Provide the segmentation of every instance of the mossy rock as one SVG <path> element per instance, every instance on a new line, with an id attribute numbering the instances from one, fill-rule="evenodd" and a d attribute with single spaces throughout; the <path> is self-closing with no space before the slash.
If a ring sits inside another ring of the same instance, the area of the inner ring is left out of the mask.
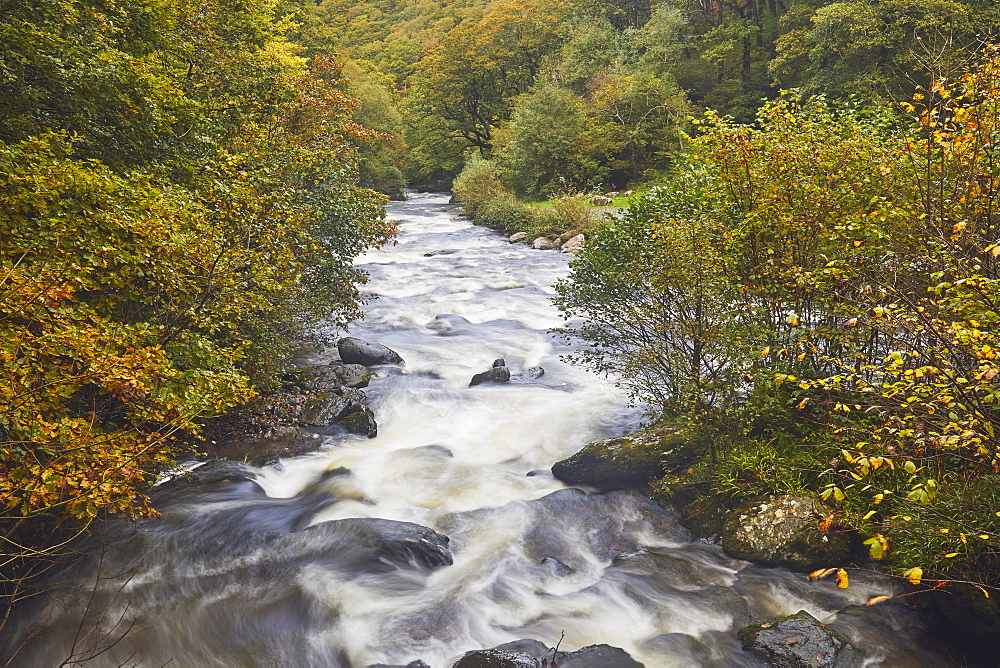
<path id="1" fill-rule="evenodd" d="M 369 438 L 374 438 L 377 434 L 377 424 L 371 409 L 366 407 L 348 415 L 337 423 L 347 429 L 350 433 L 367 436 Z"/>
<path id="2" fill-rule="evenodd" d="M 609 491 L 643 486 L 668 472 L 690 464 L 696 457 L 703 441 L 689 426 L 666 422 L 661 422 L 628 435 L 591 443 L 572 456 L 555 464 L 552 468 L 553 475 L 569 485 L 583 485 L 602 491 Z"/>
<path id="3" fill-rule="evenodd" d="M 734 557 L 767 565 L 788 567 L 794 570 L 809 571 L 819 568 L 841 565 L 851 559 L 852 543 L 849 533 L 835 529 L 821 533 L 817 527 L 817 518 L 828 514 L 827 510 L 815 500 L 807 497 L 783 496 L 750 502 L 733 509 L 726 517 L 722 533 L 722 546 L 727 553 Z"/>

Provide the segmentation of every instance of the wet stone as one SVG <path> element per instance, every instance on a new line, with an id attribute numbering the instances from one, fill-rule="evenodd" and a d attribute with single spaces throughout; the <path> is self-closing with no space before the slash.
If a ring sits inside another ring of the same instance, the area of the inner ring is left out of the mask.
<path id="1" fill-rule="evenodd" d="M 359 411 L 349 414 L 338 423 L 346 428 L 348 432 L 373 438 L 377 436 L 377 424 L 373 412 L 366 407 Z"/>
<path id="2" fill-rule="evenodd" d="M 538 660 L 530 654 L 524 652 L 501 649 L 488 649 L 468 653 L 454 665 L 454 668 L 541 668 Z"/>
<path id="3" fill-rule="evenodd" d="M 767 623 L 750 625 L 740 629 L 738 635 L 744 649 L 754 654 L 772 666 L 783 668 L 813 668 L 828 667 L 845 668 L 863 665 L 863 660 L 849 643 L 837 633 L 826 627 L 806 611 L 801 611 L 796 614 Z"/>
<path id="4" fill-rule="evenodd" d="M 339 340 L 337 344 L 339 355 L 344 364 L 359 364 L 366 367 L 384 365 L 402 364 L 403 360 L 396 352 L 381 344 L 369 342 L 355 337 L 346 337 Z"/>
<path id="5" fill-rule="evenodd" d="M 300 414 L 299 421 L 304 426 L 327 426 L 335 423 L 346 414 L 353 404 L 350 398 L 330 392 L 324 392 L 309 400 Z"/>
<path id="6" fill-rule="evenodd" d="M 305 389 L 315 391 L 331 391 L 339 387 L 363 388 L 367 386 L 372 378 L 372 374 L 365 366 L 358 364 L 344 364 L 335 363 L 328 365 L 307 367 L 299 372 L 302 379 L 302 385 Z"/>
<path id="7" fill-rule="evenodd" d="M 503 384 L 509 382 L 511 378 L 511 372 L 504 366 L 494 366 L 493 368 L 481 373 L 475 374 L 470 381 L 470 387 L 482 384 Z"/>

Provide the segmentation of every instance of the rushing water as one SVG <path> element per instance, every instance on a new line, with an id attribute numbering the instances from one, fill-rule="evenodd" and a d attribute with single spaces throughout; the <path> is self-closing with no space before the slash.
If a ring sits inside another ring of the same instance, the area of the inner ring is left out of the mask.
<path id="1" fill-rule="evenodd" d="M 623 648 L 647 666 L 757 666 L 739 647 L 735 630 L 749 622 L 807 610 L 856 643 L 874 665 L 943 665 L 945 658 L 919 646 L 926 632 L 902 605 L 862 606 L 888 585 L 855 574 L 847 591 L 779 569 L 765 569 L 730 559 L 715 545 L 690 541 L 673 516 L 634 493 L 589 494 L 565 488 L 547 470 L 589 441 L 635 430 L 642 416 L 599 378 L 559 361 L 566 344 L 548 331 L 563 324 L 549 300 L 554 281 L 566 274 L 567 256 L 513 244 L 460 218 L 444 196 L 419 194 L 389 210 L 402 224 L 398 244 L 360 258 L 376 296 L 350 334 L 393 347 L 406 361 L 404 368 L 383 368 L 367 390 L 379 424 L 377 438 L 331 437 L 317 452 L 202 484 L 183 483 L 157 498 L 164 518 L 144 523 L 133 537 L 113 537 L 114 548 L 69 571 L 77 589 L 45 601 L 21 622 L 24 630 L 46 618 L 52 631 L 19 654 L 14 665 L 58 666 L 76 640 L 78 657 L 109 647 L 87 665 L 196 666 L 365 666 L 422 660 L 435 668 L 449 666 L 466 651 L 531 637 L 567 651 L 599 642 Z M 513 370 L 542 365 L 546 374 L 534 381 L 469 388 L 470 376 L 489 367 L 499 357 Z M 437 533 L 408 534 L 402 544 L 393 538 L 419 528 L 357 517 L 420 524 L 450 538 L 451 565 Z"/>

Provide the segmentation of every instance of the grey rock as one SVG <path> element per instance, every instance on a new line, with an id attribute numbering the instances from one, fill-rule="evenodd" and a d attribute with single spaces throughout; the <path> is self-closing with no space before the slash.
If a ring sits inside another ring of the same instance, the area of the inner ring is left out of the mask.
<path id="1" fill-rule="evenodd" d="M 595 644 L 580 649 L 571 653 L 560 653 L 555 657 L 560 668 L 644 668 L 643 664 L 636 661 L 622 649 L 604 644 Z"/>
<path id="2" fill-rule="evenodd" d="M 527 232 L 518 232 L 511 235 L 508 239 L 509 243 L 513 244 L 514 243 L 522 242 L 526 242 L 527 236 Z"/>
<path id="3" fill-rule="evenodd" d="M 403 360 L 396 352 L 383 345 L 365 341 L 355 337 L 346 337 L 339 340 L 337 345 L 341 360 L 346 364 L 359 364 L 367 367 L 380 365 L 397 364 L 402 364 Z"/>
<path id="4" fill-rule="evenodd" d="M 624 650 L 603 644 L 591 645 L 571 653 L 563 652 L 555 652 L 539 641 L 527 639 L 504 644 L 494 648 L 468 652 L 453 668 L 529 668 L 550 665 L 566 668 L 644 668 L 642 664 L 631 658 Z"/>
<path id="5" fill-rule="evenodd" d="M 493 369 L 494 368 L 501 367 L 505 367 L 506 365 L 505 361 L 503 358 L 499 358 L 495 360 L 494 360 L 492 364 Z"/>
<path id="6" fill-rule="evenodd" d="M 559 248 L 557 243 L 545 237 L 537 237 L 532 243 L 532 247 L 537 250 L 555 250 Z"/>
<path id="7" fill-rule="evenodd" d="M 754 624 L 741 628 L 738 635 L 744 649 L 758 656 L 769 665 L 781 668 L 813 668 L 828 667 L 845 668 L 863 665 L 863 659 L 843 637 L 825 626 L 804 610 L 796 614 L 763 624 Z"/>
<path id="8" fill-rule="evenodd" d="M 576 255 L 585 242 L 585 237 L 582 233 L 572 237 L 562 244 L 561 249 L 563 252 Z"/>
<path id="9" fill-rule="evenodd" d="M 851 556 L 851 539 L 846 532 L 835 530 L 820 532 L 816 520 L 829 512 L 815 500 L 807 497 L 783 496 L 744 504 L 729 512 L 722 530 L 722 546 L 727 553 L 737 558 L 769 565 L 783 566 L 796 570 L 808 571 L 823 567 L 835 566 L 845 563 Z"/>
<path id="10" fill-rule="evenodd" d="M 596 195 L 591 198 L 591 203 L 596 206 L 606 206 L 611 204 L 612 199 L 606 196 Z"/>
<path id="11" fill-rule="evenodd" d="M 329 391 L 336 387 L 345 387 L 362 388 L 368 386 L 372 375 L 365 366 L 357 364 L 333 364 L 321 366 L 314 366 L 301 370 L 302 384 L 305 389 L 315 391 Z"/>
<path id="12" fill-rule="evenodd" d="M 501 384 L 509 382 L 511 377 L 509 369 L 504 366 L 497 366 L 481 373 L 475 374 L 471 380 L 469 385 L 470 387 L 486 383 Z"/>
<path id="13" fill-rule="evenodd" d="M 523 372 L 511 374 L 511 381 L 528 382 L 533 381 L 543 376 L 545 372 L 543 367 L 538 366 L 526 368 Z"/>
<path id="14" fill-rule="evenodd" d="M 299 422 L 306 426 L 326 426 L 334 424 L 348 413 L 353 405 L 352 399 L 332 392 L 324 392 L 309 400 L 300 413 Z"/>
<path id="15" fill-rule="evenodd" d="M 540 662 L 530 654 L 520 651 L 495 648 L 470 652 L 465 655 L 455 664 L 453 668 L 540 668 Z"/>

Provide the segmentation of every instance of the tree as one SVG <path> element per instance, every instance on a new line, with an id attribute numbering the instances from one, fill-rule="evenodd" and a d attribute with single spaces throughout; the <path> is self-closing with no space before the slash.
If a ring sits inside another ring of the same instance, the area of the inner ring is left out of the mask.
<path id="1" fill-rule="evenodd" d="M 611 125 L 587 113 L 584 101 L 569 91 L 553 85 L 542 85 L 518 100 L 510 122 L 504 129 L 497 156 L 510 176 L 511 182 L 518 193 L 533 196 L 552 193 L 553 189 L 564 190 L 589 191 L 599 187 L 607 175 L 606 156 L 617 149 L 615 131 Z"/>
<path id="2" fill-rule="evenodd" d="M 509 118 L 513 98 L 530 89 L 546 58 L 560 43 L 560 27 L 574 7 L 568 2 L 541 2 L 537 0 L 507 0 L 491 7 L 489 12 L 479 21 L 466 21 L 454 28 L 437 48 L 418 63 L 407 96 L 407 109 L 415 118 L 409 143 L 430 160 L 439 153 L 437 148 L 420 148 L 427 146 L 451 145 L 456 155 L 468 147 L 475 147 L 483 157 L 488 157 L 493 148 L 495 131 L 500 122 Z M 444 162 L 440 159 L 423 167 L 426 173 Z"/>

